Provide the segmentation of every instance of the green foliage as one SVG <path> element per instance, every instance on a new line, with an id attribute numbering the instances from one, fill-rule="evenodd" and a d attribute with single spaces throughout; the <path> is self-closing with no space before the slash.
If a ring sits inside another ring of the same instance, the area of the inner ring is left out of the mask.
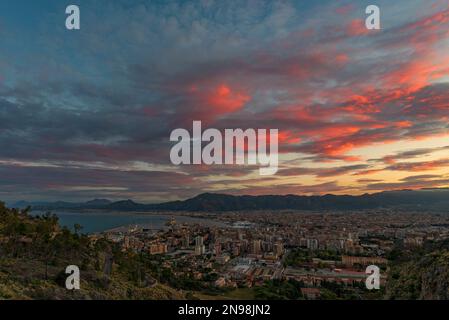
<path id="1" fill-rule="evenodd" d="M 75 233 L 66 228 L 59 226 L 57 216 L 49 213 L 39 216 L 33 216 L 29 214 L 29 209 L 19 210 L 6 208 L 4 203 L 0 202 L 0 299 L 131 299 L 149 299 L 153 298 L 164 299 L 181 296 L 175 291 L 155 283 L 151 278 L 150 258 L 144 258 L 136 254 L 128 252 L 122 252 L 120 247 L 104 238 L 93 240 L 80 232 L 82 228 L 79 224 L 74 226 Z M 82 277 L 81 290 L 69 291 L 65 288 L 65 267 L 73 264 L 80 267 Z M 112 261 L 112 268 L 109 272 L 105 272 L 105 260 Z"/>
<path id="2" fill-rule="evenodd" d="M 272 280 L 266 282 L 261 286 L 255 288 L 255 296 L 257 299 L 276 300 L 285 300 L 298 299 L 302 298 L 301 291 L 300 293 L 301 283 L 294 280 L 283 281 L 279 280 Z"/>
<path id="3" fill-rule="evenodd" d="M 306 263 L 311 263 L 313 258 L 316 258 L 324 260 L 332 260 L 341 261 L 341 255 L 334 251 L 330 250 L 320 250 L 312 251 L 304 249 L 299 248 L 291 251 L 286 258 L 284 262 L 284 266 L 300 266 Z"/>
<path id="4" fill-rule="evenodd" d="M 387 286 L 387 299 L 442 299 L 446 300 L 449 299 L 449 240 L 436 242 L 426 242 L 422 248 L 416 248 L 410 249 L 403 247 L 398 247 L 394 255 L 395 260 L 391 264 Z"/>

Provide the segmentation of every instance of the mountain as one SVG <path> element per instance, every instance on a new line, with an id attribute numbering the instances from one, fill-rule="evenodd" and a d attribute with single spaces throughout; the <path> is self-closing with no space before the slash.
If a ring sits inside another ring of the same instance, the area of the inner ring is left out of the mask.
<path id="1" fill-rule="evenodd" d="M 12 207 L 16 208 L 23 209 L 27 207 L 31 207 L 34 209 L 39 208 L 39 210 L 55 209 L 64 208 L 62 209 L 78 208 L 87 204 L 85 203 L 75 203 L 62 201 L 50 202 L 35 202 L 23 201 L 19 201 L 9 205 Z"/>
<path id="2" fill-rule="evenodd" d="M 334 195 L 330 194 L 319 196 L 281 195 L 272 195 L 250 196 L 247 195 L 237 196 L 222 194 L 205 193 L 184 201 L 167 203 L 159 205 L 159 209 L 194 211 L 223 211 L 246 210 L 283 210 L 287 209 L 300 210 L 349 210 L 383 208 L 392 208 L 397 207 L 414 210 L 424 209 L 439 210 L 449 210 L 449 189 L 423 189 L 414 191 L 410 190 L 394 191 L 389 191 L 372 194 L 366 194 L 358 196 L 342 195 Z"/>
<path id="3" fill-rule="evenodd" d="M 418 299 L 431 300 L 449 300 L 449 240 L 435 241 L 425 242 L 423 246 L 419 248 L 397 248 L 394 252 L 390 253 L 390 269 L 388 277 L 386 295 L 386 299 L 403 300 L 414 300 Z"/>
<path id="4" fill-rule="evenodd" d="M 129 199 L 127 200 L 119 201 L 110 203 L 102 208 L 107 209 L 119 211 L 133 211 L 140 210 L 146 205 L 140 204 L 139 204 Z"/>
<path id="5" fill-rule="evenodd" d="M 38 202 L 18 201 L 11 205 L 11 207 L 22 209 L 27 208 L 25 207 L 30 207 L 35 210 L 40 210 L 44 211 L 44 210 L 67 209 L 103 209 L 113 202 L 109 200 L 105 199 L 94 199 L 89 201 L 80 203 L 60 201 L 52 202 Z"/>
<path id="6" fill-rule="evenodd" d="M 99 207 L 108 205 L 112 202 L 110 200 L 106 199 L 93 199 L 95 200 L 87 201 L 85 204 L 89 206 L 97 206 Z"/>
<path id="7" fill-rule="evenodd" d="M 64 202 L 60 201 L 51 203 L 27 203 L 35 210 L 78 210 L 93 209 L 115 211 L 225 211 L 252 210 L 283 210 L 287 209 L 296 210 L 354 210 L 380 208 L 397 208 L 415 210 L 449 211 L 449 189 L 422 189 L 418 190 L 387 191 L 371 194 L 365 194 L 356 196 L 346 195 L 334 195 L 330 194 L 319 196 L 283 195 L 267 195 L 253 196 L 245 195 L 237 196 L 225 194 L 205 193 L 183 201 L 175 201 L 156 204 L 144 204 L 135 202 L 131 200 L 125 200 L 113 202 L 103 199 L 98 199 L 81 203 Z M 26 203 L 20 202 L 21 208 Z"/>

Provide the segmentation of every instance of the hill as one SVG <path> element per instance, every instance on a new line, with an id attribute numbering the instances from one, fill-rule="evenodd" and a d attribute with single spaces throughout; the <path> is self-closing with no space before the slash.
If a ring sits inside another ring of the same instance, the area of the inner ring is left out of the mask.
<path id="1" fill-rule="evenodd" d="M 372 194 L 365 194 L 356 196 L 346 195 L 334 195 L 330 194 L 318 196 L 284 195 L 263 195 L 255 196 L 245 195 L 237 196 L 225 194 L 205 193 L 183 201 L 175 201 L 156 204 L 143 204 L 128 200 L 112 202 L 108 200 L 95 200 L 82 203 L 74 203 L 61 201 L 48 203 L 28 203 L 22 201 L 13 206 L 21 208 L 30 206 L 35 210 L 86 210 L 90 209 L 116 211 L 227 211 L 250 210 L 283 210 L 287 209 L 296 210 L 352 210 L 382 208 L 398 208 L 414 210 L 426 210 L 445 211 L 449 210 L 449 189 L 423 189 L 417 190 L 386 191 Z"/>
<path id="2" fill-rule="evenodd" d="M 176 290 L 160 282 L 156 271 L 161 262 L 150 260 L 132 252 L 124 251 L 116 244 L 104 238 L 92 239 L 85 235 L 74 233 L 67 229 L 59 226 L 57 217 L 49 214 L 38 217 L 30 216 L 26 210 L 7 209 L 0 201 L 0 299 L 145 299 L 182 299 L 183 295 Z M 70 291 L 65 288 L 65 268 L 69 265 L 79 265 L 81 276 L 81 290 Z"/>
<path id="3" fill-rule="evenodd" d="M 406 299 L 445 300 L 449 300 L 449 240 L 438 242 L 428 242 L 421 248 L 406 249 L 402 248 L 396 250 L 396 254 L 390 263 L 391 267 L 387 284 L 387 299 Z"/>

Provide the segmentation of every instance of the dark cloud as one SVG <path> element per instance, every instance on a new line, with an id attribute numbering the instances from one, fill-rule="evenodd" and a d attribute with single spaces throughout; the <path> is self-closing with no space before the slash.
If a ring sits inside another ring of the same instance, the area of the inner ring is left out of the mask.
<path id="1" fill-rule="evenodd" d="M 261 178 L 260 182 L 310 174 L 320 179 L 379 172 L 378 163 L 386 163 L 384 170 L 421 171 L 449 166 L 446 160 L 410 163 L 400 161 L 418 158 L 437 151 L 446 151 L 449 147 L 416 149 L 360 164 L 361 157 L 350 153 L 360 147 L 443 135 L 449 133 L 449 85 L 447 81 L 447 9 L 438 6 L 416 5 L 404 9 L 403 2 L 388 4 L 393 12 L 400 11 L 401 16 L 385 17 L 387 32 L 368 33 L 360 28 L 359 6 L 341 9 L 339 4 L 322 5 L 313 3 L 232 1 L 176 2 L 165 4 L 99 1 L 83 4 L 83 32 L 69 36 L 65 30 L 50 28 L 56 17 L 50 16 L 35 30 L 27 30 L 36 37 L 24 45 L 16 26 L 6 24 L 0 31 L 7 35 L 0 45 L 0 167 L 2 175 L 0 197 L 90 197 L 92 193 L 107 196 L 145 199 L 185 197 L 206 190 L 285 193 L 338 192 L 353 190 L 334 181 L 308 186 L 297 184 L 260 188 L 254 175 L 258 167 L 226 166 L 170 166 L 170 131 L 180 126 L 190 130 L 192 120 L 202 120 L 205 126 L 217 128 L 276 128 L 280 130 L 280 153 L 302 154 L 304 160 L 324 165 L 318 167 L 283 167 L 275 178 Z M 419 183 L 411 178 L 399 184 Z M 155 167 L 148 171 L 142 170 L 142 166 Z M 366 179 L 359 179 L 358 183 L 371 183 Z M 339 166 L 327 163 L 339 160 Z"/>
<path id="2" fill-rule="evenodd" d="M 445 187 L 449 183 L 449 179 L 444 179 L 428 180 L 424 180 L 393 182 L 377 183 L 369 184 L 365 189 L 371 191 L 388 190 L 414 189 L 429 188 L 434 188 Z"/>
<path id="3" fill-rule="evenodd" d="M 449 146 L 443 146 L 445 147 L 425 148 L 420 148 L 397 153 L 398 154 L 390 155 L 386 156 L 379 159 L 372 159 L 368 161 L 372 161 L 377 162 L 379 161 L 387 163 L 393 163 L 397 161 L 403 160 L 407 160 L 417 158 L 423 156 L 428 155 L 434 152 L 441 151 L 449 150 Z"/>

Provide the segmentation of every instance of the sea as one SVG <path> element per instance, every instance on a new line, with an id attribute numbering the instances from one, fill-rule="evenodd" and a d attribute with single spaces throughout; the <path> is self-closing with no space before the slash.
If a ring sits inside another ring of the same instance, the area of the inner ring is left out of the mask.
<path id="1" fill-rule="evenodd" d="M 195 224 L 219 226 L 224 226 L 224 223 L 219 221 L 207 218 L 197 218 L 184 215 L 160 214 L 117 212 L 75 212 L 58 211 L 52 212 L 58 216 L 59 224 L 73 230 L 74 225 L 78 224 L 82 226 L 81 233 L 89 234 L 102 232 L 123 227 L 132 227 L 137 226 L 147 228 L 153 230 L 163 230 L 169 227 L 165 224 L 174 218 L 177 224 L 185 223 L 190 224 Z M 36 215 L 40 215 L 43 212 L 32 212 Z"/>

